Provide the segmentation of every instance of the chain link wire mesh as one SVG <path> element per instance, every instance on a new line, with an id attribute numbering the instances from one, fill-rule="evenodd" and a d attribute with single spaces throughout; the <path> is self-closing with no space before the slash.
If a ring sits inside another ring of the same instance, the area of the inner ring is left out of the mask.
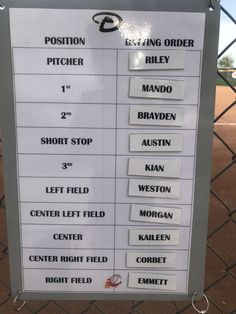
<path id="1" fill-rule="evenodd" d="M 214 131 L 212 183 L 210 205 L 209 227 L 207 249 L 205 291 L 210 303 L 210 308 L 208 313 L 213 314 L 223 313 L 224 314 L 236 314 L 236 192 L 235 188 L 236 166 L 236 88 L 228 78 L 222 72 L 218 71 L 218 75 L 227 87 L 222 86 L 217 89 L 215 127 Z M 157 313 L 164 314 L 180 313 L 189 314 L 194 312 L 190 302 L 138 301 L 95 301 L 28 301 L 20 313 L 25 314 L 49 314 L 53 313 L 58 314 L 151 314 Z M 0 167 L 0 246 L 0 314 L 7 314 L 14 313 L 13 306 L 13 297 L 10 292 L 8 250 L 6 232 L 6 212 L 2 178 L 2 167 Z M 228 20 L 236 26 L 236 19 L 221 5 L 222 14 L 225 14 Z M 226 54 L 236 42 L 235 37 L 222 51 L 218 57 L 220 58 Z M 0 162 L 2 165 L 2 154 L 0 154 Z"/>

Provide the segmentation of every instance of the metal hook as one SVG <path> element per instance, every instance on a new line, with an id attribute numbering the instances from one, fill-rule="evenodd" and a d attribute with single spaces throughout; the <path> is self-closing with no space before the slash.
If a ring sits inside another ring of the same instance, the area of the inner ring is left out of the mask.
<path id="1" fill-rule="evenodd" d="M 213 4 L 212 0 L 209 0 L 209 11 L 214 11 L 215 10 L 215 6 Z"/>
<path id="2" fill-rule="evenodd" d="M 1 2 L 0 5 L 0 10 L 4 10 L 6 8 L 5 4 Z"/>
<path id="3" fill-rule="evenodd" d="M 26 303 L 26 301 L 22 301 L 21 299 L 19 306 L 17 306 L 17 302 L 19 302 L 20 297 L 22 293 L 21 291 L 18 291 L 14 299 L 13 304 L 13 309 L 18 312 L 22 310 Z"/>
<path id="4" fill-rule="evenodd" d="M 196 291 L 192 296 L 192 305 L 195 311 L 201 314 L 204 314 L 208 312 L 209 308 L 209 301 L 206 295 L 204 294 L 201 296 L 205 299 L 206 303 L 206 308 L 205 310 L 201 310 L 197 309 L 194 303 L 195 302 L 195 298 L 198 294 L 199 295 Z"/>

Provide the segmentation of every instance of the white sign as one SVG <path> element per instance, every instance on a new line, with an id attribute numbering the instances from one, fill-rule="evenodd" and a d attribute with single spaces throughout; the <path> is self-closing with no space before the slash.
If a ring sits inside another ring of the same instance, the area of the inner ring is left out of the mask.
<path id="1" fill-rule="evenodd" d="M 189 260 L 191 241 L 196 142 L 198 124 L 201 60 L 204 38 L 205 15 L 201 13 L 162 12 L 148 11 L 34 9 L 10 8 L 10 27 L 15 89 L 15 117 L 16 125 L 20 223 L 22 260 L 22 292 L 56 292 L 98 293 L 110 295 L 172 293 L 187 294 L 189 275 Z"/>

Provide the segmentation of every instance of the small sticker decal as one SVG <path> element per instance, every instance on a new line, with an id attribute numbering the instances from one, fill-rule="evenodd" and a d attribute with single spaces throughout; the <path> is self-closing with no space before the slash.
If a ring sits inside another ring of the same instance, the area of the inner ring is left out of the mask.
<path id="1" fill-rule="evenodd" d="M 122 282 L 122 277 L 118 274 L 114 274 L 114 275 L 108 278 L 105 283 L 105 288 L 117 288 Z"/>

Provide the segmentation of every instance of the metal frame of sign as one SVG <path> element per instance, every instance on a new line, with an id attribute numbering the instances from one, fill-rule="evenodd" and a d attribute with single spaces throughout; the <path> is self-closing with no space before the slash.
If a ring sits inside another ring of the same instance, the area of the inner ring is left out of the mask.
<path id="1" fill-rule="evenodd" d="M 211 155 L 215 89 L 215 76 L 216 68 L 220 7 L 218 1 L 214 1 L 214 11 L 209 10 L 209 0 L 179 0 L 175 1 L 169 0 L 140 0 L 132 1 L 122 0 L 118 1 L 112 0 L 70 0 L 66 1 L 60 0 L 43 0 L 39 1 L 25 0 L 5 0 L 5 9 L 0 11 L 0 72 L 0 125 L 2 129 L 3 156 L 4 166 L 4 177 L 6 201 L 11 281 L 11 290 L 13 295 L 22 290 L 21 261 L 18 197 L 16 153 L 16 136 L 14 116 L 14 93 L 11 52 L 9 21 L 9 8 L 34 8 L 79 9 L 118 10 L 153 11 L 186 12 L 202 12 L 206 14 L 205 35 L 204 44 L 200 101 L 200 112 L 198 130 L 198 139 L 196 167 L 196 176 L 194 210 L 192 233 L 191 256 L 189 274 L 188 294 L 169 293 L 155 294 L 131 294 L 82 293 L 68 293 L 62 292 L 52 293 L 22 292 L 21 299 L 114 299 L 118 300 L 127 299 L 151 299 L 162 300 L 177 299 L 181 300 L 188 299 L 196 292 L 200 294 L 203 292 L 206 241 L 207 233 L 210 179 L 211 169 Z"/>

